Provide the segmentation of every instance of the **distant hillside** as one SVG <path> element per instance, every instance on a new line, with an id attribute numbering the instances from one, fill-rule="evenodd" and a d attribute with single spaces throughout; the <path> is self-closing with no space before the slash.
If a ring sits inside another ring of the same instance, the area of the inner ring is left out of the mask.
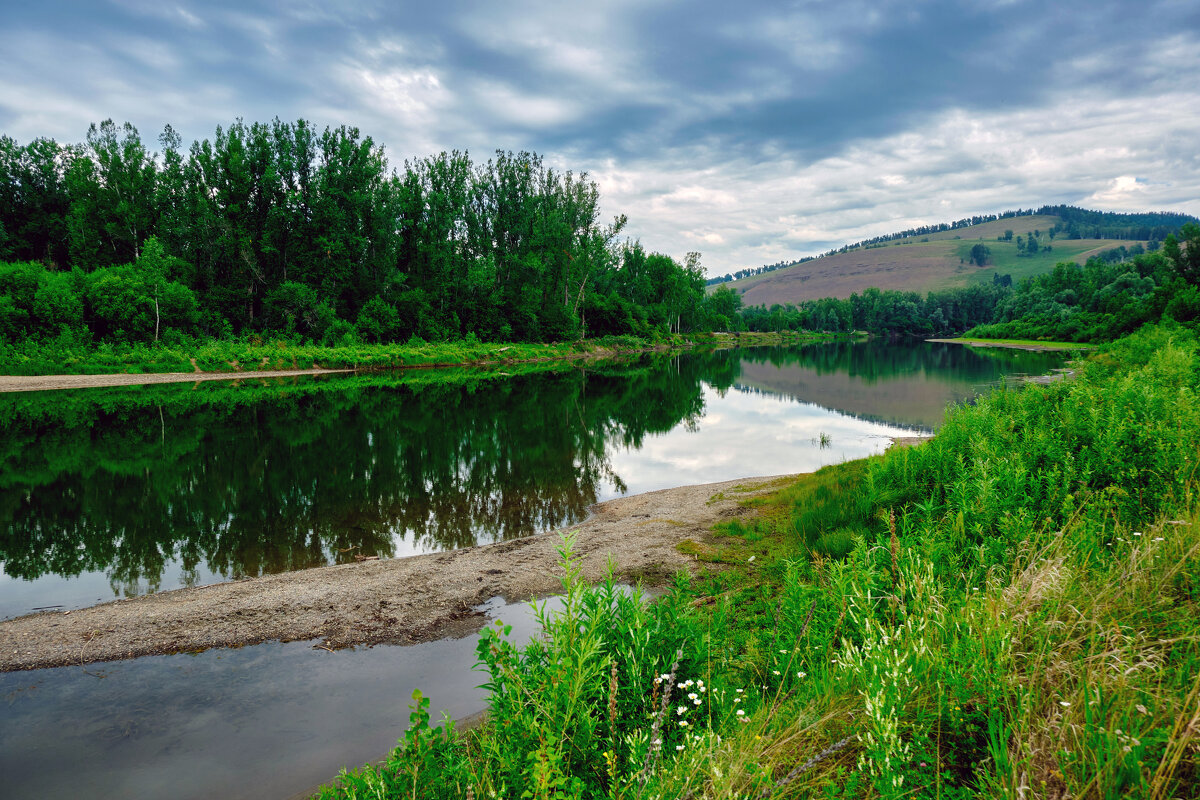
<path id="1" fill-rule="evenodd" d="M 1010 276 L 1013 281 L 1045 272 L 1061 261 L 1084 262 L 1095 255 L 1116 258 L 1154 248 L 1166 236 L 1194 217 L 1167 213 L 1119 214 L 1059 206 L 1027 211 L 931 226 L 870 239 L 815 258 L 743 271 L 759 273 L 724 283 L 742 294 L 744 305 L 788 304 L 825 297 L 845 298 L 868 287 L 920 292 L 992 281 L 995 276 Z M 987 248 L 982 266 L 978 262 L 977 244 Z"/>

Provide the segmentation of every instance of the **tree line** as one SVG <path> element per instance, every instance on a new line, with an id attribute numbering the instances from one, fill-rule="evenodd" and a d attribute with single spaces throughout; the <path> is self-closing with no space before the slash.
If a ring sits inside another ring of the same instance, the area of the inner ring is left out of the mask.
<path id="1" fill-rule="evenodd" d="M 794 304 L 748 307 L 742 310 L 740 318 L 746 329 L 752 331 L 807 330 L 834 332 L 860 331 L 891 338 L 950 335 L 992 320 L 997 305 L 1009 290 L 994 283 L 929 292 L 923 298 L 919 293 L 869 288 L 846 299 L 832 298 L 813 299 Z"/>
<path id="2" fill-rule="evenodd" d="M 685 332 L 722 324 L 708 309 L 698 254 L 689 254 L 682 262 L 622 238 L 624 216 L 601 222 L 598 189 L 587 175 L 554 169 L 532 152 L 499 152 L 482 164 L 461 152 L 444 153 L 390 168 L 383 147 L 351 126 L 317 129 L 308 121 L 280 122 L 236 123 L 185 149 L 178 133 L 167 125 L 152 152 L 131 123 L 91 125 L 83 144 L 63 144 L 42 137 L 25 144 L 0 136 L 0 263 L 0 335 L 14 342 L 18 336 L 74 336 L 106 341 L 154 341 L 167 334 L 219 337 L 269 331 L 332 344 L 350 337 L 371 342 L 454 339 L 471 333 L 484 340 L 559 341 L 583 336 Z"/>

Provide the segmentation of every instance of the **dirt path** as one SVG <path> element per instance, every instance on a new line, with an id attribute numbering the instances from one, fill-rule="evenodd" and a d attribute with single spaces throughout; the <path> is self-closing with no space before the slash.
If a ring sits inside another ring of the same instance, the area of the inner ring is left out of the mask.
<path id="1" fill-rule="evenodd" d="M 560 590 L 559 535 L 554 533 L 444 553 L 319 568 L 160 593 L 67 612 L 45 612 L 0 622 L 0 671 L 80 664 L 149 655 L 280 641 L 318 639 L 329 648 L 363 644 L 420 642 L 477 631 L 485 618 L 471 608 L 498 594 L 510 600 L 525 600 Z M 648 584 L 668 577 L 680 568 L 696 568 L 696 557 L 678 552 L 677 545 L 687 539 L 703 543 L 715 521 L 753 514 L 738 502 L 778 487 L 784 478 L 753 478 L 669 489 L 609 501 L 595 507 L 593 517 L 569 529 L 577 535 L 575 550 L 589 579 L 602 578 L 611 555 L 624 579 L 645 578 Z"/>
<path id="2" fill-rule="evenodd" d="M 305 369 L 301 370 L 280 370 L 225 372 L 161 373 L 127 374 L 28 376 L 16 376 L 0 375 L 0 392 L 15 392 L 123 386 L 169 383 L 180 383 L 217 380 L 239 380 L 341 373 L 354 371 L 349 369 Z"/>

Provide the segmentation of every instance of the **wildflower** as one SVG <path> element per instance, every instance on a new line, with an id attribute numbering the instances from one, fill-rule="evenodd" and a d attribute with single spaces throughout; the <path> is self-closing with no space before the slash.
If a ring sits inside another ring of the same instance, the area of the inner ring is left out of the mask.
<path id="1" fill-rule="evenodd" d="M 797 678 L 802 679 L 806 677 L 806 672 L 800 671 L 798 672 L 797 673 Z"/>
<path id="2" fill-rule="evenodd" d="M 688 693 L 687 697 L 693 701 L 697 700 L 698 696 L 695 692 L 690 692 L 692 693 Z"/>
<path id="3" fill-rule="evenodd" d="M 677 707 L 676 712 L 677 710 L 677 715 L 683 715 L 687 711 L 686 707 L 681 705 Z"/>
<path id="4" fill-rule="evenodd" d="M 676 745 L 676 751 L 681 751 L 685 749 L 685 745 L 683 744 Z"/>
<path id="5" fill-rule="evenodd" d="M 780 671 L 778 670 L 772 670 L 772 673 L 777 676 L 780 675 Z"/>
<path id="6" fill-rule="evenodd" d="M 1064 707 L 1064 708 L 1068 707 L 1072 704 L 1071 703 L 1067 701 L 1059 701 L 1060 706 Z"/>
<path id="7" fill-rule="evenodd" d="M 739 709 L 736 711 L 736 715 L 740 717 L 745 715 L 745 711 L 743 709 Z"/>
<path id="8" fill-rule="evenodd" d="M 744 690 L 742 688 L 738 688 L 734 691 L 739 694 L 743 693 Z"/>
<path id="9" fill-rule="evenodd" d="M 697 698 L 693 700 L 693 704 L 697 706 L 701 705 L 702 701 L 698 698 Z"/>
<path id="10" fill-rule="evenodd" d="M 788 651 L 785 649 L 781 649 L 779 652 L 782 654 L 787 654 Z"/>
<path id="11" fill-rule="evenodd" d="M 679 726 L 685 728 L 689 727 L 689 723 L 685 720 L 680 720 L 679 722 Z"/>
<path id="12" fill-rule="evenodd" d="M 742 698 L 735 698 L 734 701 L 735 704 L 740 703 L 742 700 Z"/>
<path id="13" fill-rule="evenodd" d="M 747 563 L 753 562 L 755 560 L 756 556 L 751 556 L 747 561 Z"/>

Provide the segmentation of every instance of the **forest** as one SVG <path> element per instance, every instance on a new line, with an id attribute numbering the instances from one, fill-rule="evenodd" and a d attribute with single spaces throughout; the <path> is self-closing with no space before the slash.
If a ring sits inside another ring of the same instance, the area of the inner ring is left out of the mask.
<path id="1" fill-rule="evenodd" d="M 234 339 L 345 347 L 359 344 L 445 342 L 568 342 L 590 337 L 631 336 L 648 339 L 713 330 L 863 332 L 892 338 L 955 335 L 971 329 L 977 336 L 1106 341 L 1165 317 L 1188 323 L 1200 316 L 1195 260 L 1200 256 L 1200 226 L 1182 213 L 1112 214 L 1059 205 L 960 220 L 936 230 L 1035 213 L 1059 217 L 1049 238 L 1103 237 L 1136 240 L 1079 266 L 1067 263 L 1013 287 L 1011 276 L 996 274 L 990 283 L 920 294 L 867 288 L 846 299 L 812 299 L 796 305 L 743 308 L 740 295 L 725 286 L 708 293 L 698 252 L 679 261 L 624 237 L 625 216 L 601 222 L 598 187 L 587 175 L 557 170 L 533 152 L 498 152 L 484 163 L 454 151 L 390 166 L 382 146 L 352 127 L 324 128 L 275 120 L 270 123 L 235 123 L 184 149 L 180 136 L 167 125 L 152 152 L 131 124 L 92 124 L 82 145 L 0 137 L 0 349 L 6 365 L 29 360 L 31 347 L 45 355 L 147 345 L 187 346 Z"/>
<path id="2" fill-rule="evenodd" d="M 584 174 L 558 171 L 533 153 L 498 152 L 483 164 L 458 151 L 410 161 L 392 169 L 381 146 L 352 127 L 318 129 L 305 121 L 234 124 L 187 148 L 169 125 L 159 138 L 160 151 L 151 151 L 134 126 L 106 121 L 89 129 L 85 143 L 65 145 L 46 138 L 24 144 L 0 138 L 0 341 L 72 339 L 99 342 L 143 342 L 194 336 L 208 338 L 267 333 L 322 343 L 458 339 L 470 333 L 485 341 L 564 341 L 584 336 L 635 335 L 730 327 L 710 314 L 698 253 L 678 261 L 621 238 L 625 217 L 601 222 L 597 186 Z"/>

